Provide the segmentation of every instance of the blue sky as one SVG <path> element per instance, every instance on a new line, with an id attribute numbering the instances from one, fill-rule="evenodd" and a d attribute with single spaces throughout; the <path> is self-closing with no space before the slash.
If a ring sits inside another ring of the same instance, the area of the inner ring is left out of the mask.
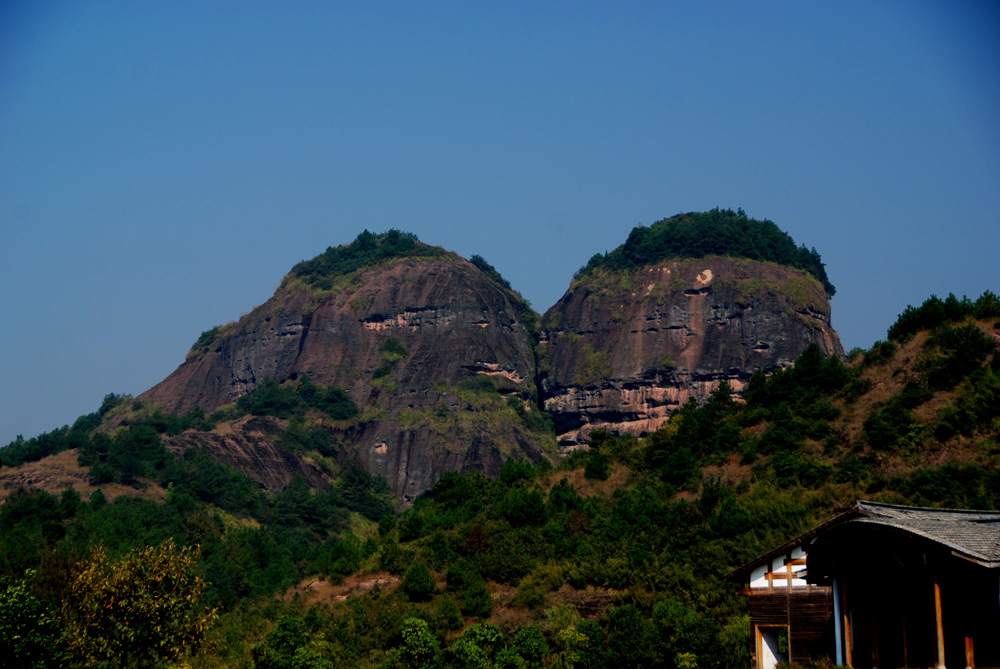
<path id="1" fill-rule="evenodd" d="M 833 322 L 847 348 L 871 346 L 905 307 L 935 295 L 1000 292 L 1000 5 L 990 2 L 313 2 L 79 2 L 0 4 L 0 444 L 55 428 L 97 408 L 107 392 L 138 394 L 171 373 L 203 329 L 232 320 L 266 300 L 291 266 L 368 230 L 399 228 L 467 256 L 478 253 L 491 262 L 541 312 L 553 304 L 589 257 L 622 244 L 631 228 L 682 212 L 741 206 L 751 217 L 767 218 L 822 255 L 834 285 Z"/>

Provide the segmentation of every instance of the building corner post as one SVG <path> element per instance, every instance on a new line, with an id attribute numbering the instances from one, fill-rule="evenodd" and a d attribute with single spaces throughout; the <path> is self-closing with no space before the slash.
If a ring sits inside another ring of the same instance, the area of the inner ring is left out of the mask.
<path id="1" fill-rule="evenodd" d="M 945 664 L 945 656 L 941 591 L 937 569 L 933 569 L 934 584 L 934 597 L 936 628 L 936 639 L 937 661 L 936 669 L 946 669 Z"/>

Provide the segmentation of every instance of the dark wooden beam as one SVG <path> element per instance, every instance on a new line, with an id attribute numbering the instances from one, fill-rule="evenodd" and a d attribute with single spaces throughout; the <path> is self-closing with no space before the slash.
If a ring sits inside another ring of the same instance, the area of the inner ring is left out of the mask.
<path id="1" fill-rule="evenodd" d="M 842 592 L 842 612 L 844 636 L 845 660 L 846 666 L 853 667 L 852 652 L 852 641 L 850 620 L 848 611 L 847 584 L 847 576 L 845 572 L 842 578 L 841 588 Z"/>
<path id="2" fill-rule="evenodd" d="M 945 655 L 942 608 L 941 597 L 941 590 L 937 570 L 934 569 L 934 595 L 936 630 L 937 669 L 945 669 Z"/>

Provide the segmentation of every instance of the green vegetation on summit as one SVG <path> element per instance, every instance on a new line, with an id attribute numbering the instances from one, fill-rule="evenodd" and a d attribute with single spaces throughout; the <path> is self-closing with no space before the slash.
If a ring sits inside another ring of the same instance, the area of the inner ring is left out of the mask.
<path id="1" fill-rule="evenodd" d="M 388 260 L 400 258 L 431 258 L 454 257 L 453 254 L 441 248 L 420 243 L 414 234 L 393 229 L 385 233 L 378 235 L 365 230 L 352 243 L 337 247 L 330 247 L 322 254 L 310 260 L 301 262 L 292 269 L 292 274 L 301 279 L 314 288 L 321 290 L 331 290 L 335 278 L 377 265 Z"/>
<path id="2" fill-rule="evenodd" d="M 487 275 L 491 279 L 508 290 L 513 291 L 510 283 L 500 274 L 498 270 L 481 256 L 476 254 L 469 259 L 471 263 L 477 267 Z"/>
<path id="3" fill-rule="evenodd" d="M 624 270 L 656 263 L 674 257 L 703 257 L 713 255 L 737 257 L 760 261 L 767 261 L 800 269 L 811 274 L 822 283 L 828 295 L 832 297 L 836 291 L 826 275 L 825 266 L 816 250 L 796 245 L 792 238 L 771 221 L 749 218 L 741 208 L 737 211 L 715 209 L 707 212 L 682 214 L 656 222 L 648 227 L 641 225 L 633 228 L 625 244 L 606 254 L 595 254 L 577 275 L 582 277 L 601 267 L 613 270 Z"/>
<path id="4" fill-rule="evenodd" d="M 1000 298 L 990 291 L 985 291 L 975 302 L 964 296 L 960 301 L 953 293 L 943 300 L 934 295 L 918 307 L 908 306 L 889 329 L 888 334 L 890 339 L 901 343 L 906 341 L 921 330 L 930 330 L 951 323 L 960 323 L 970 318 L 985 319 L 1000 317 Z"/>

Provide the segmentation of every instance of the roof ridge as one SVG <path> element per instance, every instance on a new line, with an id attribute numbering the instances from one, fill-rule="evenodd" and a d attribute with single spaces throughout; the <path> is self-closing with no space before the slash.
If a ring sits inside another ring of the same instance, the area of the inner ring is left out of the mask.
<path id="1" fill-rule="evenodd" d="M 921 511 L 956 514 L 971 515 L 988 515 L 995 516 L 1000 520 L 1000 511 L 981 509 L 960 509 L 941 507 L 928 507 L 885 503 L 860 500 L 855 503 L 858 509 L 881 508 L 905 511 Z"/>

